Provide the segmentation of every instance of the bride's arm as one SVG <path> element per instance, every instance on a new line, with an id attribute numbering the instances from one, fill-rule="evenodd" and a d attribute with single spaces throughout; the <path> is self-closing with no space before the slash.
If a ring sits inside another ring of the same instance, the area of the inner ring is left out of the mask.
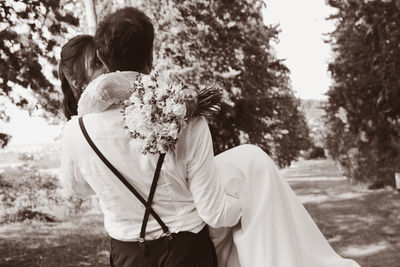
<path id="1" fill-rule="evenodd" d="M 81 116 L 91 113 L 101 112 L 106 110 L 113 105 L 120 103 L 125 100 L 128 99 L 134 90 L 134 82 L 140 78 L 142 74 L 135 72 L 126 71 L 122 72 L 114 72 L 101 75 L 89 83 L 79 100 L 78 105 L 78 115 Z"/>
<path id="2" fill-rule="evenodd" d="M 63 189 L 66 195 L 83 196 L 88 196 L 94 194 L 94 192 L 84 179 L 72 155 L 70 140 L 71 138 L 71 134 L 70 129 L 71 123 L 75 119 L 71 119 L 66 125 L 64 129 L 61 144 L 61 161 L 60 174 L 59 178 Z"/>
<path id="3" fill-rule="evenodd" d="M 193 195 L 194 202 L 200 216 L 206 223 L 213 227 L 226 227 L 236 225 L 241 217 L 241 209 L 239 199 L 228 194 L 224 190 L 222 180 L 218 178 L 214 158 L 211 135 L 207 123 L 203 117 L 194 118 L 190 123 L 188 131 L 189 135 L 188 144 L 190 150 L 187 168 L 188 180 L 189 188 Z"/>

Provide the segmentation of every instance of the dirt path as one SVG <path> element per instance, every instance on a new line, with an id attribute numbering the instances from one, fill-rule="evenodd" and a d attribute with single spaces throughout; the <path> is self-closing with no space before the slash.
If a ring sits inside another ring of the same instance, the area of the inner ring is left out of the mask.
<path id="1" fill-rule="evenodd" d="M 329 161 L 304 161 L 295 163 L 292 167 L 282 170 L 282 174 L 289 180 L 291 185 L 335 250 L 342 255 L 356 259 L 364 267 L 400 267 L 400 194 L 396 191 L 385 189 L 374 191 L 368 191 L 362 186 L 349 185 L 333 162 Z M 53 223 L 29 222 L 0 225 L 0 267 L 11 266 L 19 267 L 30 266 L 52 267 L 77 266 L 94 266 L 99 267 L 108 266 L 108 238 L 104 232 L 102 218 L 100 214 L 77 216 L 61 223 Z"/>
<path id="2" fill-rule="evenodd" d="M 396 191 L 388 188 L 374 191 L 367 190 L 365 185 L 350 185 L 348 181 L 344 180 L 341 172 L 332 161 L 321 160 L 296 162 L 289 168 L 282 170 L 282 174 L 289 180 L 292 187 L 331 244 L 340 255 L 355 259 L 363 267 L 400 267 L 400 194 Z"/>

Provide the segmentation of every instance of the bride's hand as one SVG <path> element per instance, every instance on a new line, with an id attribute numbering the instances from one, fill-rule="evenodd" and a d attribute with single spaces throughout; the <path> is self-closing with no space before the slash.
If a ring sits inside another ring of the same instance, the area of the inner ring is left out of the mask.
<path id="1" fill-rule="evenodd" d="M 185 103 L 186 105 L 186 110 L 187 118 L 189 118 L 189 119 L 194 115 L 197 110 L 198 106 L 198 94 L 193 90 L 187 90 L 187 99 Z"/>

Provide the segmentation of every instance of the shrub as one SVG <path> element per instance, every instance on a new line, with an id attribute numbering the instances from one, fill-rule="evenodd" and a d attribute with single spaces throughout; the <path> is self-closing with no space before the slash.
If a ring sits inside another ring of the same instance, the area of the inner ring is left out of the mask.
<path id="1" fill-rule="evenodd" d="M 3 133 L 0 132 L 0 148 L 5 148 L 11 139 L 11 136 L 9 134 Z"/>
<path id="2" fill-rule="evenodd" d="M 54 221 L 70 215 L 85 212 L 92 208 L 90 200 L 85 200 L 78 198 L 66 197 L 61 191 L 59 181 L 56 175 L 41 172 L 34 164 L 32 160 L 35 157 L 24 157 L 26 160 L 23 165 L 19 167 L 17 171 L 10 171 L 8 176 L 6 172 L 0 175 L 0 208 L 3 212 L 0 216 L 2 222 L 15 221 L 19 221 L 29 219 L 36 219 L 48 221 Z"/>

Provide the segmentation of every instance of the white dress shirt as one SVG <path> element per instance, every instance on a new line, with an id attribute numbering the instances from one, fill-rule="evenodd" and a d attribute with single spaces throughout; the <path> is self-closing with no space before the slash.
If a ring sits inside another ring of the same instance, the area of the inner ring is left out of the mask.
<path id="1" fill-rule="evenodd" d="M 189 231 L 197 233 L 204 227 L 205 223 L 213 227 L 232 226 L 238 223 L 241 215 L 239 200 L 235 197 L 224 192 L 222 180 L 217 178 L 210 132 L 207 124 L 204 118 L 199 117 L 190 121 L 187 128 L 182 132 L 174 152 L 167 152 L 161 171 L 153 203 L 153 208 L 172 232 Z M 65 188 L 72 193 L 82 195 L 96 194 L 99 198 L 100 206 L 104 215 L 105 229 L 111 237 L 124 241 L 133 241 L 138 239 L 145 209 L 142 204 L 103 163 L 88 144 L 81 131 L 78 122 L 78 118 L 74 117 L 64 127 L 62 141 L 61 180 Z M 89 135 L 102 153 L 134 187 L 143 197 L 147 199 L 159 155 L 141 154 L 137 142 L 131 138 L 128 131 L 123 128 L 123 120 L 120 106 L 106 111 L 84 115 L 83 120 Z M 162 229 L 154 218 L 150 215 L 145 239 L 154 239 L 162 235 Z"/>

